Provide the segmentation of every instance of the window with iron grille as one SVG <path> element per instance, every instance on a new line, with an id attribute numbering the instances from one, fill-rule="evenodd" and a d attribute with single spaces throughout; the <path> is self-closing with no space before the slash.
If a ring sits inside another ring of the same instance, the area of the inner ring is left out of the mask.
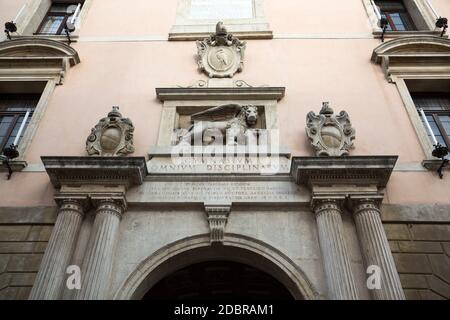
<path id="1" fill-rule="evenodd" d="M 22 138 L 29 123 L 41 95 L 31 94 L 9 95 L 0 94 L 0 153 L 2 153 L 3 149 L 13 144 L 15 140 L 17 140 L 17 146 L 20 142 L 21 137 Z M 19 139 L 16 139 L 18 133 L 19 133 L 20 128 L 25 121 L 25 123 Z"/>
<path id="2" fill-rule="evenodd" d="M 38 29 L 36 34 L 47 35 L 60 35 L 64 32 L 66 25 L 67 21 L 71 21 L 73 17 L 77 12 L 77 7 L 82 5 L 82 2 L 64 3 L 60 3 L 54 2 L 51 6 Z"/>
<path id="3" fill-rule="evenodd" d="M 441 93 L 443 92 L 436 93 L 430 92 L 424 93 L 410 93 L 413 99 L 417 109 L 422 108 L 424 112 L 436 139 L 439 143 L 450 148 L 450 93 Z M 430 133 L 428 132 L 431 141 Z"/>
<path id="4" fill-rule="evenodd" d="M 379 7 L 380 11 L 382 17 L 387 19 L 388 22 L 387 31 L 412 31 L 417 29 L 410 15 L 403 2 L 404 1 L 375 1 L 375 4 Z"/>

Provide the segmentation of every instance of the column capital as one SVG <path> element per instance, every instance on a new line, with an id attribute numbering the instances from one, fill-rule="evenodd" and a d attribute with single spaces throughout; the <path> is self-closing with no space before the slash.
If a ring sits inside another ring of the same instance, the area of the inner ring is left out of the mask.
<path id="1" fill-rule="evenodd" d="M 67 195 L 57 194 L 54 199 L 60 209 L 59 212 L 60 213 L 66 210 L 72 210 L 77 212 L 84 216 L 85 212 L 87 212 L 90 206 L 88 197 L 86 196 L 81 196 Z"/>
<path id="2" fill-rule="evenodd" d="M 123 214 L 127 208 L 127 205 L 125 197 L 92 197 L 91 200 L 93 205 L 96 210 L 96 214 L 106 211 L 110 213 L 115 215 L 121 219 Z"/>
<path id="3" fill-rule="evenodd" d="M 349 199 L 348 203 L 349 207 L 353 213 L 353 215 L 356 215 L 363 211 L 368 210 L 374 210 L 380 213 L 380 207 L 383 200 L 383 195 L 373 195 L 371 196 L 351 196 Z"/>
<path id="4" fill-rule="evenodd" d="M 335 210 L 340 212 L 342 211 L 342 207 L 345 200 L 345 198 L 341 197 L 313 197 L 311 201 L 311 207 L 313 211 L 316 215 L 318 215 L 324 211 L 327 210 Z"/>

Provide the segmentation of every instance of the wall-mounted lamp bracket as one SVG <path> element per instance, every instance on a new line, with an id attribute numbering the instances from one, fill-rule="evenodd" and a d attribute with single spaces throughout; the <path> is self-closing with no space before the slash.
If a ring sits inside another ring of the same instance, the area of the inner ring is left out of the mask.
<path id="1" fill-rule="evenodd" d="M 449 163 L 449 159 L 446 159 L 446 157 L 449 153 L 449 149 L 445 146 L 443 146 L 439 143 L 438 142 L 435 146 L 434 144 L 434 149 L 432 152 L 433 157 L 439 158 L 443 161 L 437 171 L 438 175 L 439 175 L 440 179 L 443 179 L 443 174 L 442 172 L 445 166 L 446 167 Z"/>
<path id="2" fill-rule="evenodd" d="M 15 23 L 11 21 L 12 22 L 6 22 L 5 24 L 5 28 L 4 32 L 6 33 L 8 39 L 11 40 L 11 33 L 13 33 L 17 31 L 17 27 Z"/>
<path id="3" fill-rule="evenodd" d="M 19 153 L 17 149 L 17 145 L 12 144 L 11 145 L 3 150 L 3 155 L 0 156 L 0 158 L 5 166 L 7 167 L 8 171 L 8 178 L 7 178 L 9 181 L 11 177 L 13 172 L 10 163 L 11 160 L 16 159 L 19 155 Z"/>
<path id="4" fill-rule="evenodd" d="M 381 40 L 383 43 L 385 39 L 384 38 L 389 24 L 387 19 L 385 18 L 381 18 L 379 21 L 379 25 L 382 30 L 381 39 Z"/>
<path id="5" fill-rule="evenodd" d="M 445 33 L 447 28 L 448 28 L 448 19 L 443 17 L 439 17 L 436 21 L 436 27 L 438 28 L 442 28 L 441 38 L 442 37 L 443 37 Z"/>

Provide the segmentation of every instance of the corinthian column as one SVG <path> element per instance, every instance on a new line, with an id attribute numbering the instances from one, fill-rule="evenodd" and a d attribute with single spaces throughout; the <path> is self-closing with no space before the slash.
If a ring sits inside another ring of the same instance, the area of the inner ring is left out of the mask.
<path id="1" fill-rule="evenodd" d="M 329 200 L 319 200 L 314 207 L 314 211 L 316 216 L 319 239 L 325 271 L 328 289 L 329 298 L 336 300 L 349 300 L 358 299 L 357 291 L 351 268 L 348 250 L 345 241 L 343 231 L 343 225 L 341 217 L 341 210 L 337 201 Z"/>
<path id="2" fill-rule="evenodd" d="M 405 296 L 401 284 L 395 264 L 384 229 L 382 224 L 380 211 L 376 202 L 368 199 L 357 201 L 353 207 L 353 212 L 360 244 L 362 250 L 366 268 L 373 265 L 379 267 L 381 272 L 381 288 L 370 290 L 373 298 L 379 300 L 404 300 Z"/>
<path id="3" fill-rule="evenodd" d="M 82 300 L 100 300 L 109 298 L 107 290 L 109 286 L 113 260 L 120 222 L 124 209 L 122 205 L 113 200 L 101 200 L 96 211 L 96 215 L 87 250 L 85 254 L 81 271 L 81 288 L 77 293 L 75 299 Z"/>
<path id="4" fill-rule="evenodd" d="M 79 201 L 73 200 L 64 200 L 60 207 L 58 216 L 51 235 L 44 255 L 33 287 L 29 299 L 32 300 L 49 300 L 60 299 L 65 283 L 66 275 L 66 271 L 73 253 L 84 214 L 82 205 Z"/>

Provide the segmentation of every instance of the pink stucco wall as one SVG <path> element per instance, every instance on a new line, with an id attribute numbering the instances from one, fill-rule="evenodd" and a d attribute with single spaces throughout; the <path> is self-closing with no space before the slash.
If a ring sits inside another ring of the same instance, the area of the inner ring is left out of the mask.
<path id="1" fill-rule="evenodd" d="M 308 1 L 286 0 L 265 0 L 266 17 L 278 39 L 270 40 L 248 40 L 244 71 L 234 77 L 253 85 L 286 86 L 286 97 L 279 102 L 278 114 L 282 143 L 290 147 L 294 156 L 313 154 L 305 135 L 305 116 L 310 110 L 319 111 L 322 101 L 330 101 L 335 111 L 347 110 L 357 131 L 356 147 L 352 155 L 399 155 L 399 163 L 420 163 L 425 156 L 395 85 L 387 82 L 379 65 L 373 64 L 370 60 L 373 49 L 380 44 L 380 40 L 370 38 L 371 28 L 362 1 L 340 1 L 322 0 Z M 206 77 L 197 71 L 195 60 L 196 47 L 194 42 L 171 42 L 164 40 L 175 20 L 176 0 L 158 1 L 136 0 L 131 1 L 111 0 L 94 0 L 80 31 L 80 41 L 72 45 L 79 53 L 82 62 L 70 70 L 64 84 L 56 88 L 26 156 L 28 164 L 40 163 L 40 156 L 84 156 L 85 140 L 93 125 L 110 110 L 112 105 L 119 105 L 124 116 L 131 118 L 136 128 L 135 137 L 136 156 L 145 156 L 151 146 L 156 144 L 162 105 L 156 98 L 155 88 L 180 85 L 186 86 Z M 430 172 L 394 172 L 387 190 L 386 203 L 450 203 L 450 179 L 440 180 Z M 45 173 L 15 173 L 11 181 L 0 180 L 0 206 L 31 206 L 52 204 L 52 187 Z M 20 1 L 0 0 L 0 18 L 7 21 L 21 6 Z M 442 15 L 450 17 L 450 2 L 446 0 L 432 0 L 433 4 Z M 154 40 L 136 40 L 143 36 L 152 36 Z"/>

